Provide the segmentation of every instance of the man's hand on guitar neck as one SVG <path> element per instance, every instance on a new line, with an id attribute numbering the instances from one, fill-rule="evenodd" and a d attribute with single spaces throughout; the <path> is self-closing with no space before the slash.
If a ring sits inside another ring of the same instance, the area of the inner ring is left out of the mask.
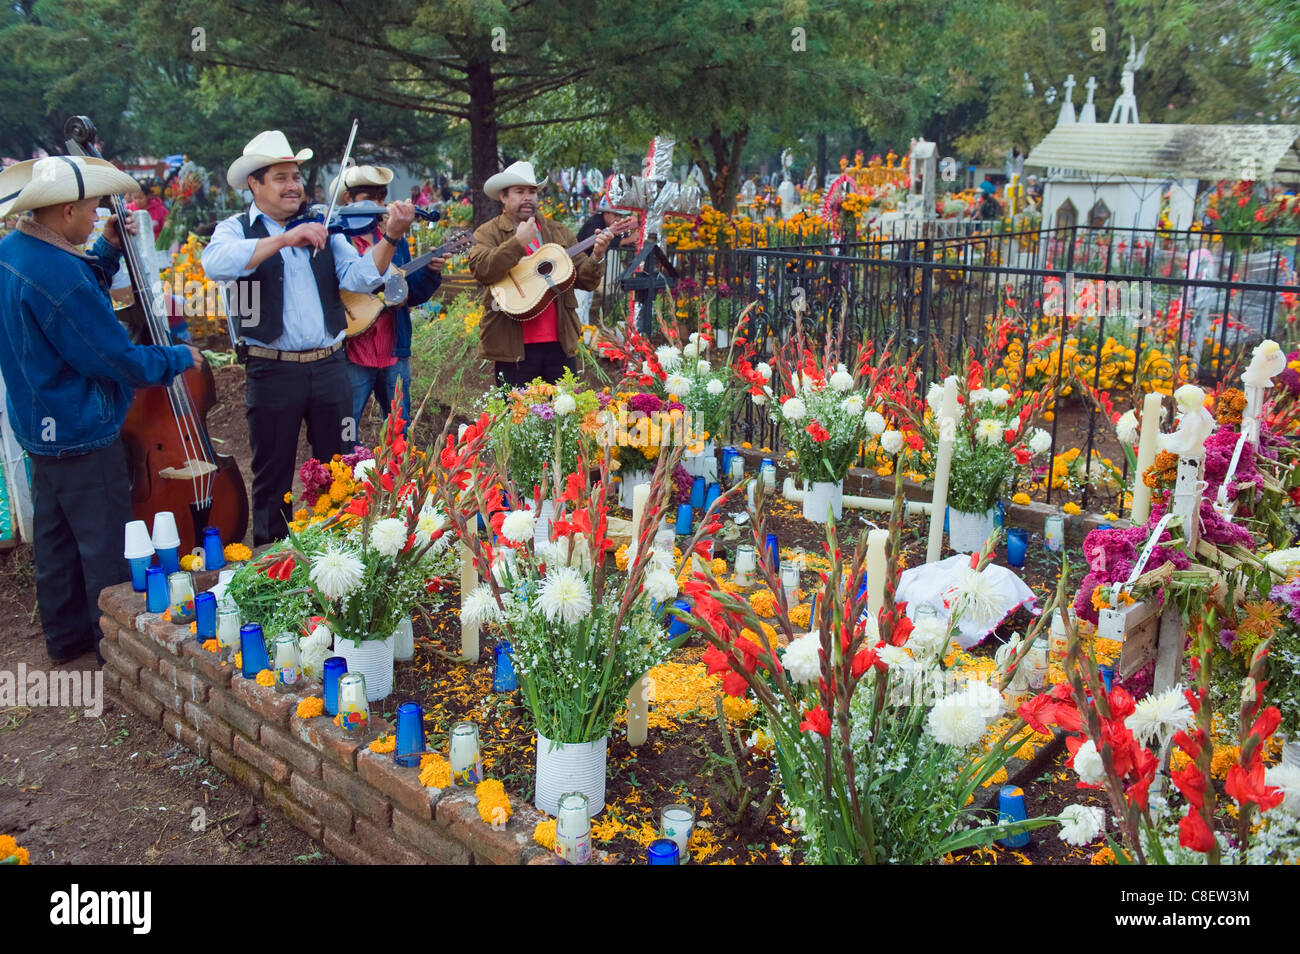
<path id="1" fill-rule="evenodd" d="M 428 264 L 427 268 L 435 273 L 439 273 L 445 269 L 451 258 L 450 254 L 432 259 Z"/>
<path id="2" fill-rule="evenodd" d="M 539 241 L 540 236 L 535 217 L 530 217 L 517 225 L 515 232 L 515 238 L 523 247 L 526 253 L 534 242 Z"/>
<path id="3" fill-rule="evenodd" d="M 613 233 L 607 229 L 598 231 L 592 250 L 592 257 L 598 262 L 603 261 L 605 253 L 614 238 Z"/>

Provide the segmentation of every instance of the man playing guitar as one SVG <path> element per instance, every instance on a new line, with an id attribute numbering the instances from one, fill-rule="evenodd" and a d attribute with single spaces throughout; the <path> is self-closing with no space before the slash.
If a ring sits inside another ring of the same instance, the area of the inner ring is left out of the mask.
<path id="1" fill-rule="evenodd" d="M 570 246 L 577 242 L 570 229 L 537 213 L 538 186 L 531 163 L 518 162 L 486 180 L 484 194 L 503 203 L 503 214 L 479 227 L 474 234 L 476 243 L 467 257 L 474 276 L 483 288 L 484 312 L 480 327 L 479 355 L 495 362 L 498 379 L 513 386 L 521 386 L 538 377 L 550 382 L 558 380 L 567 368 L 577 369 L 573 360 L 582 333 L 573 288 L 553 298 L 537 315 L 522 322 L 495 308 L 490 286 L 506 277 L 516 264 L 548 243 Z M 595 240 L 591 256 L 581 252 L 574 257 L 575 289 L 592 290 L 599 286 L 603 257 L 612 237 L 608 231 L 602 231 Z"/>

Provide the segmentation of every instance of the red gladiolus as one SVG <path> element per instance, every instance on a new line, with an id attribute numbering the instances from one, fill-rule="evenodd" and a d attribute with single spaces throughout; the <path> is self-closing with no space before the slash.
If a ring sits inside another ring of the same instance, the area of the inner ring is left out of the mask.
<path id="1" fill-rule="evenodd" d="M 1261 811 L 1267 811 L 1279 805 L 1284 799 L 1284 792 L 1281 788 L 1265 785 L 1265 772 L 1262 762 L 1258 762 L 1248 771 L 1240 765 L 1235 765 L 1229 770 L 1225 783 L 1225 791 L 1243 808 L 1247 802 L 1253 802 L 1259 806 Z"/>
<path id="2" fill-rule="evenodd" d="M 725 694 L 735 697 L 742 697 L 748 689 L 748 684 L 743 675 L 732 670 L 728 670 L 723 679 L 723 683 L 722 687 Z"/>
<path id="3" fill-rule="evenodd" d="M 1184 730 L 1179 730 L 1173 737 L 1173 743 L 1184 752 L 1193 759 L 1199 758 L 1202 748 L 1198 741 L 1189 736 Z"/>
<path id="4" fill-rule="evenodd" d="M 714 646 L 710 646 L 702 655 L 701 660 L 706 666 L 706 675 L 714 675 L 728 671 L 730 667 L 730 662 L 726 654 Z"/>
<path id="5" fill-rule="evenodd" d="M 816 443 L 824 442 L 830 439 L 830 435 L 826 428 L 817 421 L 815 419 L 804 429 Z"/>
<path id="6" fill-rule="evenodd" d="M 1005 443 L 1008 445 L 1014 444 L 1017 438 L 1016 430 L 1009 428 L 1004 430 L 1003 438 Z"/>
<path id="7" fill-rule="evenodd" d="M 1171 779 L 1192 807 L 1198 812 L 1202 809 L 1206 788 L 1206 780 L 1195 764 L 1189 764 L 1185 769 L 1177 771 L 1171 771 L 1170 775 Z"/>
<path id="8" fill-rule="evenodd" d="M 1276 706 L 1268 706 L 1258 717 L 1251 727 L 1250 734 L 1258 736 L 1261 742 L 1267 739 L 1276 731 L 1281 720 L 1280 712 Z"/>
<path id="9" fill-rule="evenodd" d="M 1135 704 L 1130 694 L 1121 687 L 1117 686 L 1109 693 L 1107 700 L 1112 720 L 1122 722 L 1135 711 Z"/>
<path id="10" fill-rule="evenodd" d="M 1024 447 L 1017 447 L 1013 449 L 1013 454 L 1019 466 L 1026 466 L 1031 460 L 1033 455 L 1031 451 Z"/>
<path id="11" fill-rule="evenodd" d="M 1180 846 L 1202 853 L 1207 853 L 1215 847 L 1215 840 L 1213 834 L 1199 810 L 1193 809 L 1180 821 L 1179 828 L 1180 833 L 1179 840 Z"/>
<path id="12" fill-rule="evenodd" d="M 895 624 L 894 631 L 891 640 L 892 645 L 899 647 L 904 646 L 910 637 L 914 626 L 913 621 L 904 614 L 899 621 Z"/>
<path id="13" fill-rule="evenodd" d="M 831 725 L 828 713 L 820 705 L 813 709 L 805 711 L 803 720 L 800 725 L 800 731 L 814 731 L 825 737 L 829 737 Z"/>

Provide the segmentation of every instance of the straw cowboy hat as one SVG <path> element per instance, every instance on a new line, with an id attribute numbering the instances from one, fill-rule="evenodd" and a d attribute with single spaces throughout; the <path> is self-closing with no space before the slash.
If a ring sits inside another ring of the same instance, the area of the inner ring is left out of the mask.
<path id="1" fill-rule="evenodd" d="M 247 189 L 247 177 L 252 173 L 264 167 L 285 162 L 302 163 L 312 158 L 314 152 L 310 149 L 303 149 L 295 153 L 291 148 L 284 134 L 278 130 L 262 131 L 244 147 L 243 154 L 232 163 L 227 172 L 227 180 L 230 186 L 237 190 Z"/>
<path id="2" fill-rule="evenodd" d="M 51 156 L 17 163 L 0 172 L 0 216 L 112 194 L 133 193 L 140 190 L 136 180 L 106 160 L 86 157 Z"/>
<path id="3" fill-rule="evenodd" d="M 366 165 L 359 166 L 349 165 L 343 176 L 342 188 L 339 192 L 340 197 L 345 190 L 366 186 L 371 186 L 379 188 L 386 188 L 394 178 L 394 173 L 392 169 L 380 166 Z M 337 174 L 330 182 L 326 195 L 327 199 L 334 195 L 340 181 Z"/>
<path id="4" fill-rule="evenodd" d="M 514 163 L 502 171 L 492 176 L 485 182 L 483 190 L 485 195 L 491 199 L 499 200 L 503 192 L 511 186 L 518 185 L 530 186 L 539 188 L 547 183 L 547 178 L 543 178 L 540 182 L 536 180 L 532 163 L 520 161 Z"/>

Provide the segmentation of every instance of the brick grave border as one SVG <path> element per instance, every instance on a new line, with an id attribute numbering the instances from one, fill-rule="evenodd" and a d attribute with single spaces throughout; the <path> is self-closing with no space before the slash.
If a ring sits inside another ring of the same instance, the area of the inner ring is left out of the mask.
<path id="1" fill-rule="evenodd" d="M 391 755 L 378 755 L 323 716 L 304 720 L 295 713 L 300 700 L 320 693 L 319 683 L 303 692 L 281 693 L 245 678 L 230 664 L 223 666 L 217 654 L 204 651 L 189 630 L 144 611 L 144 597 L 127 583 L 105 589 L 100 596 L 104 682 L 126 705 L 271 806 L 342 861 L 354 864 L 550 864 L 557 859 L 531 838 L 536 824 L 547 817 L 530 804 L 511 796 L 512 816 L 504 829 L 496 830 L 480 819 L 475 793 L 467 788 L 426 788 L 418 781 L 418 769 L 397 767 Z M 200 592 L 216 582 L 216 573 L 195 574 Z M 373 726 L 392 733 L 394 727 L 375 717 Z"/>

